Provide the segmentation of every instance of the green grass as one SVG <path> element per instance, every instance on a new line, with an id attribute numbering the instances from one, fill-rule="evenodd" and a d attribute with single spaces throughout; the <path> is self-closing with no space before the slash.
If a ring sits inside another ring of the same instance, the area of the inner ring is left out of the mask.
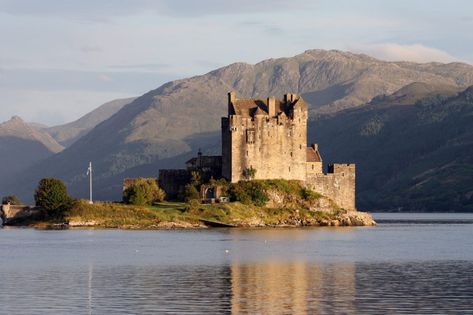
<path id="1" fill-rule="evenodd" d="M 194 199 L 187 203 L 179 202 L 163 202 L 150 206 L 141 206 L 107 202 L 98 202 L 91 204 L 84 200 L 78 201 L 65 215 L 64 220 L 71 225 L 108 228 L 148 229 L 173 226 L 191 227 L 201 224 L 201 220 L 213 221 L 240 226 L 287 225 L 300 225 L 305 221 L 309 225 L 325 220 L 331 220 L 341 213 L 335 204 L 331 205 L 333 211 L 323 212 L 310 211 L 312 202 L 322 197 L 321 195 L 305 188 L 298 181 L 276 180 L 257 180 L 255 181 L 247 181 L 231 184 L 229 190 L 233 196 L 234 202 L 218 204 L 201 204 Z M 276 192 L 282 197 L 283 201 L 278 203 L 268 203 L 270 195 Z M 37 222 L 38 226 L 47 222 Z"/>
<path id="2" fill-rule="evenodd" d="M 169 203 L 165 202 L 152 206 L 141 206 L 127 205 L 119 203 L 105 202 L 98 202 L 91 205 L 84 201 L 79 201 L 66 215 L 66 220 L 70 222 L 95 222 L 96 226 L 110 228 L 116 227 L 127 228 L 141 228 L 154 227 L 163 222 L 196 222 L 197 220 L 185 213 L 185 204 L 181 203 Z"/>
<path id="3" fill-rule="evenodd" d="M 176 223 L 197 224 L 202 220 L 215 221 L 240 226 L 251 226 L 266 225 L 275 226 L 283 224 L 293 225 L 296 219 L 314 222 L 333 219 L 339 213 L 316 212 L 300 209 L 291 209 L 269 208 L 235 202 L 218 204 L 202 204 L 194 202 L 188 204 L 176 202 L 164 202 L 151 206 L 136 206 L 107 202 L 98 202 L 92 205 L 84 201 L 79 201 L 66 215 L 66 221 L 87 224 L 93 222 L 95 227 L 106 228 L 117 228 L 140 229 L 159 228 L 161 223 Z M 44 226 L 43 222 L 38 222 L 37 226 Z"/>

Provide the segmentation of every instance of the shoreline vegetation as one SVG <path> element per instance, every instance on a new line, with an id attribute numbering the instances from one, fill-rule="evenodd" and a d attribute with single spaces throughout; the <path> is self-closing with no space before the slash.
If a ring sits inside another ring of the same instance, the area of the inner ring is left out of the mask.
<path id="1" fill-rule="evenodd" d="M 80 200 L 62 220 L 40 217 L 30 217 L 12 222 L 11 226 L 31 227 L 44 229 L 77 228 L 132 229 L 142 230 L 165 229 L 202 229 L 216 226 L 221 222 L 221 226 L 250 228 L 271 227 L 298 227 L 321 226 L 372 226 L 376 224 L 369 213 L 357 211 L 348 211 L 341 209 L 334 211 L 313 211 L 293 209 L 282 209 L 261 207 L 234 202 L 217 204 L 200 204 L 196 207 L 183 202 L 164 202 L 149 206 L 137 206 L 111 202 L 98 202 L 90 205 L 87 200 Z"/>
<path id="2" fill-rule="evenodd" d="M 241 182 L 232 187 L 230 193 L 232 201 L 224 203 L 203 204 L 198 200 L 193 199 L 186 202 L 176 202 L 164 201 L 155 203 L 151 205 L 136 205 L 114 202 L 98 202 L 91 204 L 85 200 L 78 200 L 65 212 L 61 218 L 44 216 L 40 212 L 36 215 L 12 222 L 12 226 L 22 226 L 49 229 L 54 228 L 80 228 L 159 229 L 201 229 L 218 226 L 251 228 L 270 227 L 342 226 L 371 226 L 376 225 L 370 214 L 361 211 L 340 209 L 333 201 L 326 197 L 306 189 L 298 182 L 281 180 Z"/>

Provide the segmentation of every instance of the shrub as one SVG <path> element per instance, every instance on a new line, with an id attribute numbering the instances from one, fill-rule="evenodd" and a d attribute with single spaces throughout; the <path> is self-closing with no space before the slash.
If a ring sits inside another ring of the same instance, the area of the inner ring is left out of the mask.
<path id="1" fill-rule="evenodd" d="M 248 180 L 254 179 L 256 174 L 256 169 L 254 169 L 251 165 L 250 167 L 243 170 L 243 176 Z"/>
<path id="2" fill-rule="evenodd" d="M 232 201 L 238 201 L 247 204 L 253 204 L 257 206 L 263 206 L 270 200 L 265 190 L 263 183 L 259 181 L 241 181 L 230 185 L 229 193 Z"/>
<path id="3" fill-rule="evenodd" d="M 36 205 L 44 210 L 46 215 L 51 216 L 61 217 L 65 211 L 69 210 L 73 205 L 74 201 L 69 195 L 67 191 L 66 185 L 60 180 L 55 178 L 43 178 L 39 183 L 34 196 L 35 201 Z"/>
<path id="4" fill-rule="evenodd" d="M 130 185 L 123 193 L 123 201 L 128 204 L 137 205 L 152 205 L 153 203 L 163 201 L 165 197 L 165 192 L 159 187 L 154 179 L 138 178 L 133 185 Z"/>
<path id="5" fill-rule="evenodd" d="M 22 202 L 17 196 L 13 195 L 9 195 L 2 198 L 2 204 L 6 204 L 10 203 L 12 205 L 20 205 L 24 204 Z"/>
<path id="6" fill-rule="evenodd" d="M 184 199 L 186 202 L 190 202 L 192 200 L 199 200 L 200 198 L 200 194 L 199 192 L 194 185 L 190 184 L 187 184 L 184 188 Z"/>
<path id="7" fill-rule="evenodd" d="M 302 187 L 301 191 L 301 195 L 303 199 L 307 201 L 311 201 L 316 200 L 321 198 L 321 195 L 318 193 L 310 189 L 303 187 Z"/>
<path id="8" fill-rule="evenodd" d="M 221 196 L 229 197 L 228 196 L 229 192 L 230 184 L 227 180 L 223 178 L 216 180 L 212 178 L 211 180 L 210 178 L 209 184 L 211 185 L 220 187 L 221 191 Z"/>

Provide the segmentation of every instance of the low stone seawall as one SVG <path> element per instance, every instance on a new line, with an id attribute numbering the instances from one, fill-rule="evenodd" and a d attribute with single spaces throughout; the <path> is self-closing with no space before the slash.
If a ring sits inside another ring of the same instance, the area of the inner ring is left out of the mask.
<path id="1" fill-rule="evenodd" d="M 36 214 L 40 211 L 37 207 L 24 205 L 11 205 L 7 204 L 1 206 L 0 216 L 1 216 L 3 223 L 3 224 L 7 224 L 15 220 L 20 219 L 31 216 Z"/>

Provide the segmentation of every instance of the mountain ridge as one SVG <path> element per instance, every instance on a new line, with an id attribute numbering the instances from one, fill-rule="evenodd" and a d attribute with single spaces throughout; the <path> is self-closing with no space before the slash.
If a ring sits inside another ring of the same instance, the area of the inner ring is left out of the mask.
<path id="1" fill-rule="evenodd" d="M 358 107 L 362 108 L 378 95 L 391 94 L 411 83 L 419 82 L 464 88 L 469 84 L 473 86 L 473 66 L 465 64 L 418 64 L 381 61 L 368 56 L 336 51 L 311 50 L 293 57 L 264 60 L 254 65 L 238 63 L 216 69 L 206 74 L 169 82 L 144 94 L 101 123 L 62 152 L 36 166 L 42 171 L 31 170 L 9 187 L 21 189 L 25 195 L 42 176 L 53 176 L 64 179 L 77 196 L 83 196 L 86 180 L 83 169 L 89 161 L 93 161 L 97 169 L 97 197 L 104 199 L 118 199 L 121 191 L 121 183 L 110 180 L 132 169 L 155 168 L 155 174 L 134 173 L 135 176 L 156 176 L 159 168 L 178 164 L 195 149 L 196 139 L 206 139 L 209 148 L 220 140 L 213 138 L 205 138 L 206 134 L 219 134 L 220 118 L 226 114 L 226 92 L 233 90 L 242 97 L 256 97 L 265 98 L 270 95 L 281 96 L 289 91 L 299 94 L 311 105 L 311 120 L 320 115 L 336 115 L 343 111 Z"/>
<path id="2" fill-rule="evenodd" d="M 3 165 L 0 169 L 0 177 L 5 183 L 9 183 L 9 177 L 16 173 L 28 168 L 36 163 L 37 161 L 45 159 L 65 149 L 59 144 L 46 132 L 37 130 L 24 121 L 18 116 L 13 116 L 11 119 L 0 124 L 0 165 Z"/>

